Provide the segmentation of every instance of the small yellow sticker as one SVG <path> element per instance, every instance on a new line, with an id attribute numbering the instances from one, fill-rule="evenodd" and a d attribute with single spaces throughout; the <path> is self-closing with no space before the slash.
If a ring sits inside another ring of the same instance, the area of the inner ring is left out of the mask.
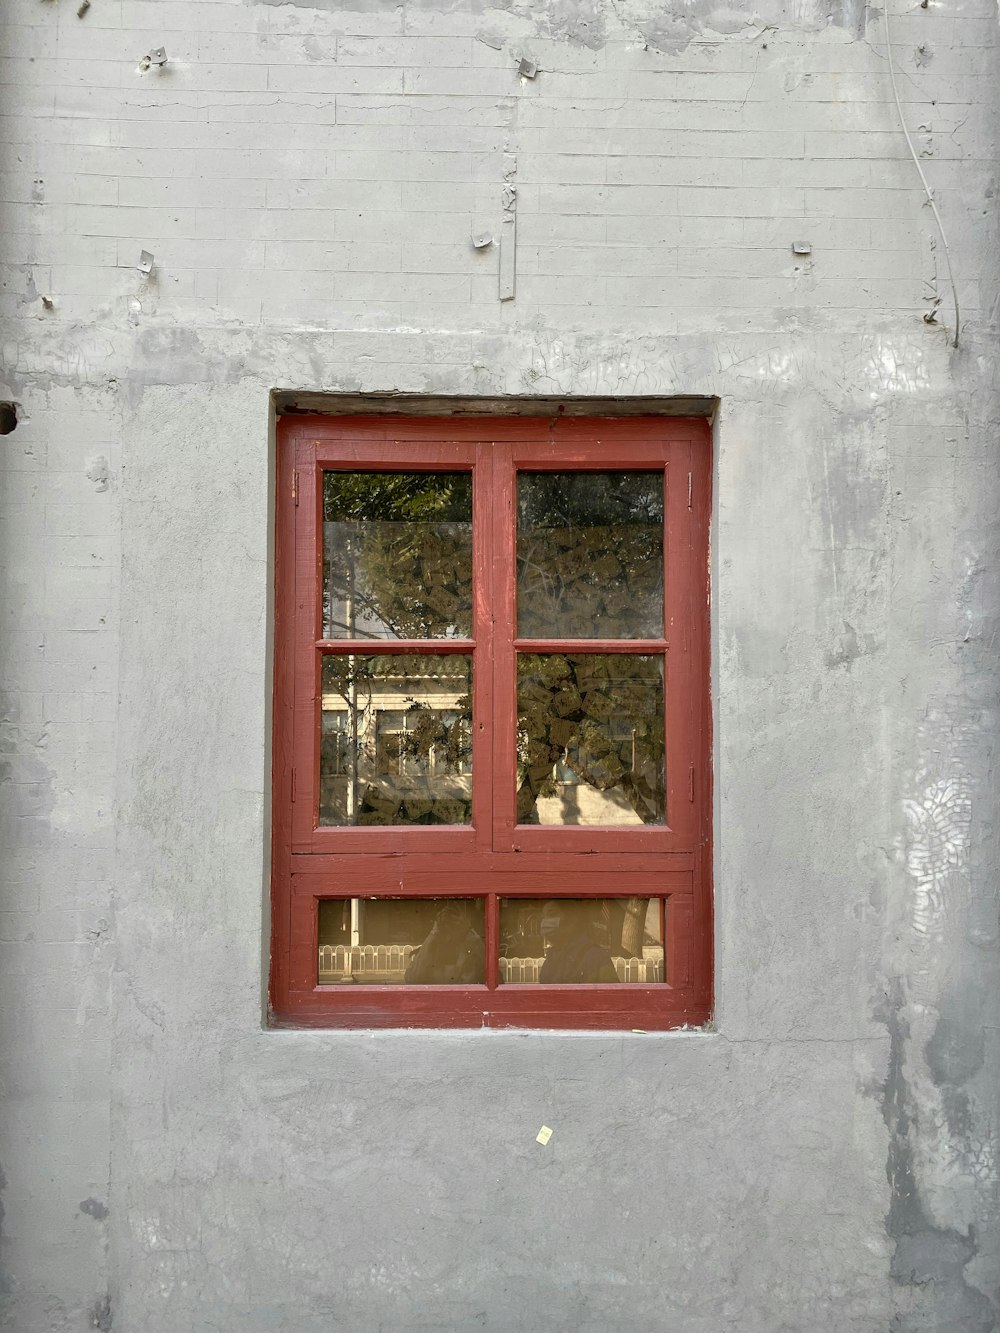
<path id="1" fill-rule="evenodd" d="M 553 1129 L 543 1124 L 536 1137 L 536 1141 L 544 1146 L 547 1145 L 552 1136 Z"/>

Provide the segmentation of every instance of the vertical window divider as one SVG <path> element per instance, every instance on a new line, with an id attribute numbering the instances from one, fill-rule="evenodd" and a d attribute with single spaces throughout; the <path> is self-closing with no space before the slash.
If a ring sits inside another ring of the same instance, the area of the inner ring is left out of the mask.
<path id="1" fill-rule="evenodd" d="M 488 989 L 494 992 L 499 986 L 500 931 L 499 926 L 499 896 L 492 892 L 486 895 L 485 981 Z"/>
<path id="2" fill-rule="evenodd" d="M 496 787 L 496 741 L 493 720 L 495 705 L 494 659 L 496 635 L 493 619 L 495 550 L 491 519 L 494 472 L 492 455 L 481 450 L 473 464 L 473 568 L 472 572 L 473 610 L 472 632 L 474 643 L 472 656 L 473 724 L 472 818 L 477 849 L 488 852 L 493 847 L 493 804 Z"/>
<path id="3" fill-rule="evenodd" d="M 490 450 L 494 515 L 491 524 L 494 545 L 489 584 L 493 623 L 492 663 L 494 700 L 493 772 L 494 802 L 492 844 L 495 851 L 510 850 L 515 821 L 516 725 L 516 656 L 514 646 L 516 635 L 516 510 L 514 452 L 511 443 L 494 441 Z"/>

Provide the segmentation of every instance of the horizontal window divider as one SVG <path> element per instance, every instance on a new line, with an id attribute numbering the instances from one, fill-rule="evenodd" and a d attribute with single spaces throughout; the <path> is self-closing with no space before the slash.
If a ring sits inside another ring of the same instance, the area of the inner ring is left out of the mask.
<path id="1" fill-rule="evenodd" d="M 431 656 L 470 653 L 475 649 L 476 640 L 447 638 L 420 640 L 381 639 L 373 638 L 360 640 L 336 639 L 321 639 L 315 641 L 315 649 L 327 655 L 361 655 L 368 656 L 399 655 L 414 655 Z"/>
<path id="2" fill-rule="evenodd" d="M 685 848 L 658 850 L 653 854 L 641 848 L 634 852 L 591 853 L 570 850 L 555 852 L 540 850 L 516 852 L 480 850 L 466 846 L 457 848 L 443 858 L 438 850 L 401 848 L 387 851 L 352 848 L 319 851 L 294 851 L 291 855 L 292 873 L 315 875 L 326 873 L 319 861 L 325 857 L 342 872 L 372 864 L 393 863 L 405 859 L 412 864 L 414 872 L 460 875 L 472 870 L 492 876 L 521 876 L 554 873 L 605 878 L 626 874 L 639 877 L 650 876 L 666 878 L 679 873 L 688 873 L 694 868 L 696 852 Z M 599 856 L 601 866 L 594 865 Z M 496 892 L 491 883 L 489 891 Z"/>
<path id="3" fill-rule="evenodd" d="M 668 651 L 670 646 L 667 639 L 649 640 L 530 639 L 514 639 L 514 651 L 526 653 L 551 653 L 622 654 L 651 655 Z"/>
<path id="4" fill-rule="evenodd" d="M 438 985 L 425 981 L 420 984 L 420 994 L 457 997 L 481 996 L 485 993 L 526 994 L 585 994 L 588 998 L 593 996 L 593 982 L 584 985 L 559 981 L 499 981 L 494 987 L 486 984 Z M 342 994 L 349 988 L 353 996 L 385 996 L 387 985 L 368 985 L 363 981 L 342 982 L 313 986 L 312 994 Z M 654 994 L 658 997 L 680 988 L 665 981 L 605 981 L 604 985 L 613 990 L 618 986 L 634 998 L 643 994 Z M 390 982 L 394 989 L 400 982 Z"/>
<path id="5" fill-rule="evenodd" d="M 657 444 L 634 448 L 595 436 L 586 446 L 575 450 L 569 450 L 557 442 L 536 443 L 526 442 L 527 447 L 514 446 L 511 452 L 517 473 L 565 472 L 599 472 L 622 471 L 662 472 L 669 469 L 669 446 Z"/>
<path id="6" fill-rule="evenodd" d="M 678 853 L 675 864 L 658 868 L 640 864 L 634 867 L 618 865 L 599 871 L 572 864 L 572 858 L 560 857 L 557 863 L 530 856 L 510 857 L 505 865 L 492 865 L 468 855 L 451 857 L 415 852 L 400 856 L 349 854 L 321 858 L 293 855 L 291 869 L 294 895 L 319 898 L 380 897 L 485 897 L 491 895 L 514 898 L 635 897 L 686 898 L 693 893 L 694 857 Z M 470 887 L 470 875 L 478 876 L 477 888 Z"/>
<path id="7" fill-rule="evenodd" d="M 709 1001 L 689 987 L 674 988 L 664 982 L 654 986 L 635 984 L 599 987 L 568 987 L 555 985 L 501 986 L 492 991 L 483 986 L 398 988 L 349 985 L 293 992 L 297 1005 L 291 1021 L 276 1017 L 275 1026 L 312 1026 L 353 1028 L 448 1027 L 486 1028 L 617 1029 L 621 1034 L 625 1015 L 625 1030 L 641 1033 L 663 1031 L 683 1025 L 700 1028 L 710 1017 Z"/>
<path id="8" fill-rule="evenodd" d="M 336 856 L 340 862 L 349 855 L 361 855 L 367 860 L 386 856 L 378 849 L 385 844 L 387 831 L 396 845 L 388 855 L 398 857 L 424 854 L 466 856 L 474 854 L 481 843 L 473 825 L 396 826 L 376 825 L 365 827 L 344 825 L 340 826 L 325 826 L 315 829 L 307 845 L 293 846 L 292 856 Z"/>
<path id="9" fill-rule="evenodd" d="M 526 824 L 513 826 L 507 835 L 510 841 L 510 851 L 521 856 L 535 852 L 551 852 L 554 856 L 573 852 L 594 856 L 612 854 L 637 855 L 654 851 L 665 853 L 676 850 L 681 838 L 677 830 L 667 825 L 645 824 L 628 826 L 623 830 L 618 826 L 548 825 Z M 625 837 L 632 846 L 629 851 L 624 851 L 620 845 Z"/>
<path id="10" fill-rule="evenodd" d="M 451 984 L 421 983 L 419 989 L 420 994 L 427 995 L 469 996 L 473 995 L 480 996 L 491 989 L 486 983 L 467 983 L 460 985 Z M 352 995 L 386 995 L 388 986 L 393 986 L 393 994 L 398 983 L 371 984 L 363 983 L 335 983 L 327 985 L 318 984 L 312 989 L 316 993 L 344 993 L 348 986 Z"/>
<path id="11" fill-rule="evenodd" d="M 347 900 L 353 897 L 366 900 L 448 898 L 485 900 L 489 895 L 484 890 L 472 891 L 465 887 L 443 884 L 440 879 L 432 883 L 383 884 L 374 886 L 356 883 L 345 885 L 325 877 L 309 878 L 294 887 L 296 896 L 324 899 Z M 659 898 L 675 900 L 691 899 L 691 888 L 677 889 L 661 882 L 655 885 L 635 886 L 628 891 L 603 883 L 591 886 L 580 881 L 573 885 L 562 887 L 550 885 L 491 885 L 491 894 L 505 899 L 544 900 L 589 898 L 602 899 Z"/>
<path id="12" fill-rule="evenodd" d="M 520 994 L 541 992 L 545 994 L 585 994 L 589 997 L 593 996 L 596 985 L 601 987 L 601 983 L 502 983 L 499 989 L 511 994 Z M 603 986 L 617 994 L 625 993 L 633 995 L 648 994 L 664 995 L 676 989 L 667 982 L 655 982 L 603 983 Z"/>

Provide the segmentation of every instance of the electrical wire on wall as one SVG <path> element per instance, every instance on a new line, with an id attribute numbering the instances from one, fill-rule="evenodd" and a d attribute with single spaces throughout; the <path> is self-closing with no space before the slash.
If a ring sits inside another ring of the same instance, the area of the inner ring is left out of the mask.
<path id="1" fill-rule="evenodd" d="M 957 290 L 947 238 L 939 211 L 907 128 L 897 86 L 892 47 L 890 16 L 892 0 L 886 0 L 884 14 L 888 68 L 892 89 L 902 131 L 911 156 L 918 173 L 936 222 L 944 250 L 953 297 L 955 317 L 955 329 L 952 344 L 956 349 L 959 345 L 960 315 Z"/>

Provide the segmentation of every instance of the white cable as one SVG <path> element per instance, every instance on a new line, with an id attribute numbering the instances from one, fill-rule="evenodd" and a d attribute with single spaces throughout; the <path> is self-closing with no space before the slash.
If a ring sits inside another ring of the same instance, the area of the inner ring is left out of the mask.
<path id="1" fill-rule="evenodd" d="M 941 217 L 931 190 L 923 170 L 906 125 L 896 82 L 890 26 L 890 13 L 892 0 L 886 0 L 884 12 L 887 58 L 891 84 L 901 128 L 911 156 L 918 173 L 937 224 L 945 254 L 949 278 L 953 296 L 955 316 L 955 330 L 952 345 L 957 348 L 959 344 L 960 317 L 957 291 L 947 239 Z"/>

